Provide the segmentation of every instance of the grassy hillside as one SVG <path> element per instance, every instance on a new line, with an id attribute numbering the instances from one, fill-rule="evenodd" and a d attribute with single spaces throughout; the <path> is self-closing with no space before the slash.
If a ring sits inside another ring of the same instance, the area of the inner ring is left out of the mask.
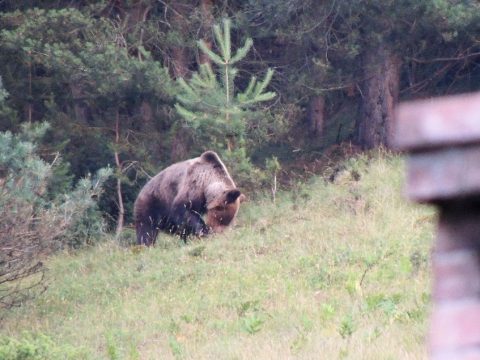
<path id="1" fill-rule="evenodd" d="M 227 234 L 204 240 L 195 240 L 185 246 L 176 238 L 163 235 L 158 239 L 157 246 L 149 249 L 123 248 L 110 241 L 75 254 L 60 254 L 49 261 L 50 288 L 37 300 L 7 314 L 0 329 L 2 337 L 24 341 L 27 345 L 48 343 L 46 353 L 69 354 L 67 358 L 90 359 L 408 359 L 425 359 L 424 336 L 429 310 L 429 281 L 428 256 L 435 216 L 432 209 L 414 207 L 401 198 L 403 163 L 398 157 L 382 154 L 371 160 L 361 158 L 350 161 L 331 184 L 319 179 L 292 192 L 280 194 L 275 205 L 268 200 L 247 204 L 242 209 L 236 228 Z"/>

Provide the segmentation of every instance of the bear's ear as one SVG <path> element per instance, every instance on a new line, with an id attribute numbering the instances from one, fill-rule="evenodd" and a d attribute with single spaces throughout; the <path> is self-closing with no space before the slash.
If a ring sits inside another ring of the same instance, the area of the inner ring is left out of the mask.
<path id="1" fill-rule="evenodd" d="M 226 196 L 226 204 L 229 204 L 234 202 L 242 195 L 240 191 L 238 189 L 234 189 L 228 191 L 225 196 Z"/>
<path id="2" fill-rule="evenodd" d="M 201 159 L 206 162 L 216 165 L 221 165 L 221 161 L 219 157 L 215 152 L 211 151 L 206 151 L 201 155 Z"/>

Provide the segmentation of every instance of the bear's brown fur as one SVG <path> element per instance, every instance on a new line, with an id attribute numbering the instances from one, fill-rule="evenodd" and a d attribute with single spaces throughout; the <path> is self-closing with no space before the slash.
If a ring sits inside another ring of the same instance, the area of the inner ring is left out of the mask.
<path id="1" fill-rule="evenodd" d="M 174 164 L 166 168 L 150 180 L 141 190 L 135 202 L 134 211 L 137 239 L 137 244 L 151 245 L 155 243 L 158 230 L 178 234 L 185 240 L 188 235 L 204 236 L 210 233 L 217 233 L 223 231 L 235 218 L 244 195 L 237 189 L 225 166 L 214 151 L 206 151 L 199 157 Z M 206 224 L 201 216 L 206 213 Z"/>

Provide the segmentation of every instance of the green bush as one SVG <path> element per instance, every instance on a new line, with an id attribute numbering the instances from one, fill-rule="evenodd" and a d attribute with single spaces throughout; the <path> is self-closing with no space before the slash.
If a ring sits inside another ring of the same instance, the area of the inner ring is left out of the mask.
<path id="1" fill-rule="evenodd" d="M 47 124 L 33 127 L 24 127 L 21 133 L 15 135 L 9 132 L 0 133 L 0 308 L 7 308 L 21 304 L 25 299 L 30 298 L 36 293 L 33 289 L 44 289 L 44 278 L 45 270 L 41 258 L 57 249 L 65 247 L 77 247 L 97 241 L 103 233 L 103 223 L 95 199 L 99 196 L 103 182 L 112 172 L 108 169 L 102 169 L 92 178 L 83 179 L 67 194 L 49 194 L 49 183 L 52 179 L 53 168 L 58 161 L 57 157 L 50 165 L 36 154 L 36 142 L 48 128 Z"/>
<path id="2" fill-rule="evenodd" d="M 70 223 L 65 232 L 63 244 L 71 248 L 78 248 L 87 245 L 92 245 L 100 240 L 101 237 L 105 234 L 104 229 L 104 222 L 100 211 L 97 206 L 97 201 L 102 190 L 102 186 L 105 181 L 111 174 L 111 169 L 99 169 L 95 176 L 89 176 L 79 181 L 76 186 L 70 194 L 63 194 L 61 198 L 61 206 L 65 213 L 69 213 Z"/>
<path id="3" fill-rule="evenodd" d="M 86 355 L 84 350 L 72 347 L 68 345 L 58 345 L 48 336 L 41 334 L 34 335 L 30 334 L 25 334 L 24 337 L 19 340 L 11 337 L 0 337 L 0 359 L 5 360 L 65 360 L 84 359 Z"/>

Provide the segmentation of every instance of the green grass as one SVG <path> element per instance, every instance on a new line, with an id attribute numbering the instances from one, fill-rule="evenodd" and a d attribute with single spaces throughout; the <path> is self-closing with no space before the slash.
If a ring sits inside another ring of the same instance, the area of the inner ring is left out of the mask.
<path id="1" fill-rule="evenodd" d="M 72 254 L 60 253 L 48 261 L 50 286 L 47 291 L 36 300 L 8 313 L 1 324 L 1 335 L 16 339 L 44 333 L 56 344 L 79 350 L 71 358 L 96 359 L 422 359 L 427 357 L 424 343 L 429 305 L 429 253 L 435 216 L 432 209 L 410 205 L 401 195 L 403 165 L 399 157 L 381 153 L 372 160 L 363 157 L 350 161 L 333 183 L 326 183 L 320 178 L 289 193 L 280 194 L 275 205 L 267 200 L 246 204 L 242 207 L 236 228 L 226 234 L 203 240 L 195 240 L 184 246 L 177 238 L 161 235 L 155 248 L 144 249 L 119 247 L 110 240 L 101 245 Z"/>

